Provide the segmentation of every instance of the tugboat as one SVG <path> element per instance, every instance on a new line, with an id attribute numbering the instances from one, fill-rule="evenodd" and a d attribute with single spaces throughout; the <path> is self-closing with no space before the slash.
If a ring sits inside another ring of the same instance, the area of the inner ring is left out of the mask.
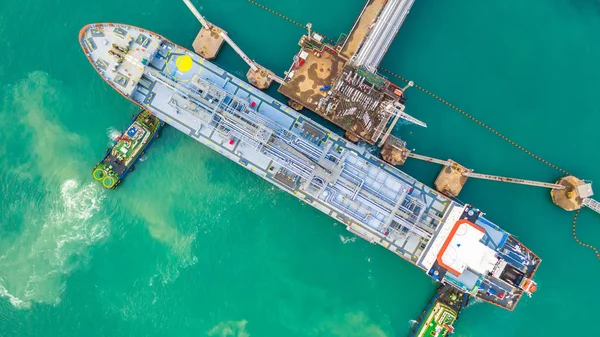
<path id="1" fill-rule="evenodd" d="M 166 124 L 146 110 L 141 110 L 138 114 L 133 117 L 133 122 L 128 128 L 124 134 L 120 135 L 116 138 L 116 142 L 112 148 L 107 149 L 104 159 L 95 166 L 92 171 L 92 177 L 101 183 L 107 189 L 114 189 L 119 185 L 129 172 L 133 171 L 136 163 L 152 143 L 154 139 L 159 138 L 161 129 Z"/>
<path id="2" fill-rule="evenodd" d="M 445 337 L 454 332 L 454 324 L 458 317 L 460 312 L 468 303 L 470 296 L 468 293 L 464 293 L 449 285 L 441 285 L 438 289 L 435 295 L 428 304 L 410 333 L 409 337 Z"/>

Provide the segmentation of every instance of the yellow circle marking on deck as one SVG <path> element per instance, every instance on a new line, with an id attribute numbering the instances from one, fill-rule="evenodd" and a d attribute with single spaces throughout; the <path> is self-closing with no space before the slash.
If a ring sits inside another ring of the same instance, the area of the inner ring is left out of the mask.
<path id="1" fill-rule="evenodd" d="M 190 70 L 193 66 L 193 62 L 192 58 L 188 55 L 182 55 L 177 58 L 176 63 L 177 69 L 182 72 L 186 72 Z"/>

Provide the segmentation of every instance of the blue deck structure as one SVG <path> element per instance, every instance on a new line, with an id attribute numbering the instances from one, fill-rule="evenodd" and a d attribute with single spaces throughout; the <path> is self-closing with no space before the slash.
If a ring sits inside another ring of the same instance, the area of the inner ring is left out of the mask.
<path id="1" fill-rule="evenodd" d="M 114 88 L 124 96 L 190 137 L 346 225 L 348 230 L 372 243 L 378 244 L 420 268 L 436 280 L 448 284 L 501 307 L 512 310 L 523 295 L 534 293 L 536 286 L 531 279 L 541 260 L 512 236 L 482 217 L 481 211 L 448 198 L 372 155 L 364 147 L 356 146 L 208 61 L 159 35 L 136 27 L 118 24 L 94 24 L 82 28 L 79 39 L 86 55 L 98 73 Z"/>

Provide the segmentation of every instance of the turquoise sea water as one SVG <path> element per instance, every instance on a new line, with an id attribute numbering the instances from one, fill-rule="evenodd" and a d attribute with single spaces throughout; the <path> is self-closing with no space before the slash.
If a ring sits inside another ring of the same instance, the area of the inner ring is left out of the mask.
<path id="1" fill-rule="evenodd" d="M 0 215 L 0 336 L 290 336 L 405 336 L 436 287 L 422 271 L 382 248 L 353 237 L 341 225 L 174 130 L 168 128 L 118 191 L 104 192 L 91 180 L 90 169 L 100 158 L 114 133 L 125 128 L 136 108 L 106 85 L 88 64 L 77 43 L 77 32 L 86 23 L 109 21 L 132 24 L 155 31 L 189 47 L 200 25 L 179 0 L 111 2 L 60 0 L 43 1 L 3 0 L 0 18 Z M 598 116 L 600 3 L 595 0 L 417 1 L 382 64 L 447 99 L 535 153 L 584 179 L 600 179 Z M 571 235 L 572 215 L 553 206 L 547 190 L 481 181 L 469 181 L 459 198 L 486 211 L 489 218 L 516 236 L 544 259 L 536 278 L 540 288 L 533 298 L 525 298 L 513 313 L 482 303 L 474 303 L 464 311 L 454 336 L 598 336 L 593 325 L 600 296 L 596 290 L 600 262 L 592 252 L 576 244 Z M 408 111 L 429 124 L 427 130 L 405 125 L 395 131 L 420 153 L 456 160 L 480 172 L 551 181 L 562 176 L 441 103 L 415 89 L 408 92 Z M 250 55 L 281 75 L 289 66 L 303 30 L 243 0 L 212 0 L 195 2 L 208 18 L 228 31 Z M 265 4 L 332 37 L 349 30 L 363 5 L 363 0 L 261 0 Z M 579 218 L 578 232 L 584 241 L 600 245 L 600 216 L 584 209 Z M 428 163 L 410 162 L 403 170 L 430 185 L 440 168 Z M 224 48 L 216 63 L 242 76 L 247 69 L 230 48 Z"/>

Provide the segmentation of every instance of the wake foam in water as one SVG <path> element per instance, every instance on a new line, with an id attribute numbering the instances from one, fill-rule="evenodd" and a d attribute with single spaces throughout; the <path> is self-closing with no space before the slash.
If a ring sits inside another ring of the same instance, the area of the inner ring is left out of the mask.
<path id="1" fill-rule="evenodd" d="M 112 146 L 117 139 L 121 134 L 121 133 L 117 128 L 110 126 L 112 127 L 107 128 L 106 132 L 107 136 L 109 139 L 107 143 L 107 146 Z"/>
<path id="2" fill-rule="evenodd" d="M 317 325 L 316 330 L 322 332 L 327 332 L 327 335 L 343 337 L 365 336 L 376 337 L 390 337 L 379 324 L 375 322 L 363 311 L 357 311 L 353 312 L 348 312 L 343 314 L 339 313 L 333 316 L 329 316 L 323 317 L 323 321 Z M 387 321 L 385 325 L 390 325 Z"/>
<path id="3" fill-rule="evenodd" d="M 83 137 L 68 130 L 58 121 L 59 114 L 74 113 L 68 96 L 62 93 L 61 84 L 50 79 L 47 73 L 33 72 L 25 79 L 10 88 L 4 99 L 5 104 L 0 114 L 0 126 L 6 139 L 8 153 L 0 157 L 0 183 L 8 193 L 3 193 L 0 211 L 3 215 L 0 224 L 4 221 L 11 224 L 10 231 L 0 238 L 0 296 L 7 298 L 17 308 L 27 308 L 33 303 L 58 304 L 66 286 L 65 277 L 87 257 L 88 248 L 109 234 L 108 220 L 97 216 L 106 193 L 93 183 L 81 184 L 79 178 L 83 172 L 88 173 L 90 169 L 82 165 L 81 148 L 85 141 Z"/>
<path id="4" fill-rule="evenodd" d="M 339 236 L 341 241 L 345 244 L 349 243 L 354 242 L 356 241 L 356 237 L 357 236 L 347 237 L 341 234 Z"/>
<path id="5" fill-rule="evenodd" d="M 69 274 L 85 256 L 87 248 L 108 235 L 109 229 L 107 221 L 93 219 L 105 195 L 98 187 L 91 184 L 82 186 L 75 180 L 67 180 L 61 186 L 59 192 L 50 193 L 49 198 L 53 196 L 54 200 L 27 219 L 28 223 L 21 234 L 0 258 L 0 295 L 7 297 L 16 308 L 28 308 L 32 302 L 55 304 L 60 303 L 60 296 L 65 288 L 64 276 Z"/>
<path id="6" fill-rule="evenodd" d="M 465 308 L 468 308 L 485 302 L 483 300 L 474 296 L 472 296 Z"/>
<path id="7" fill-rule="evenodd" d="M 232 321 L 222 322 L 215 326 L 205 334 L 209 336 L 220 337 L 250 337 L 250 334 L 246 330 L 246 326 L 248 322 L 247 320 L 242 320 L 238 321 Z"/>

